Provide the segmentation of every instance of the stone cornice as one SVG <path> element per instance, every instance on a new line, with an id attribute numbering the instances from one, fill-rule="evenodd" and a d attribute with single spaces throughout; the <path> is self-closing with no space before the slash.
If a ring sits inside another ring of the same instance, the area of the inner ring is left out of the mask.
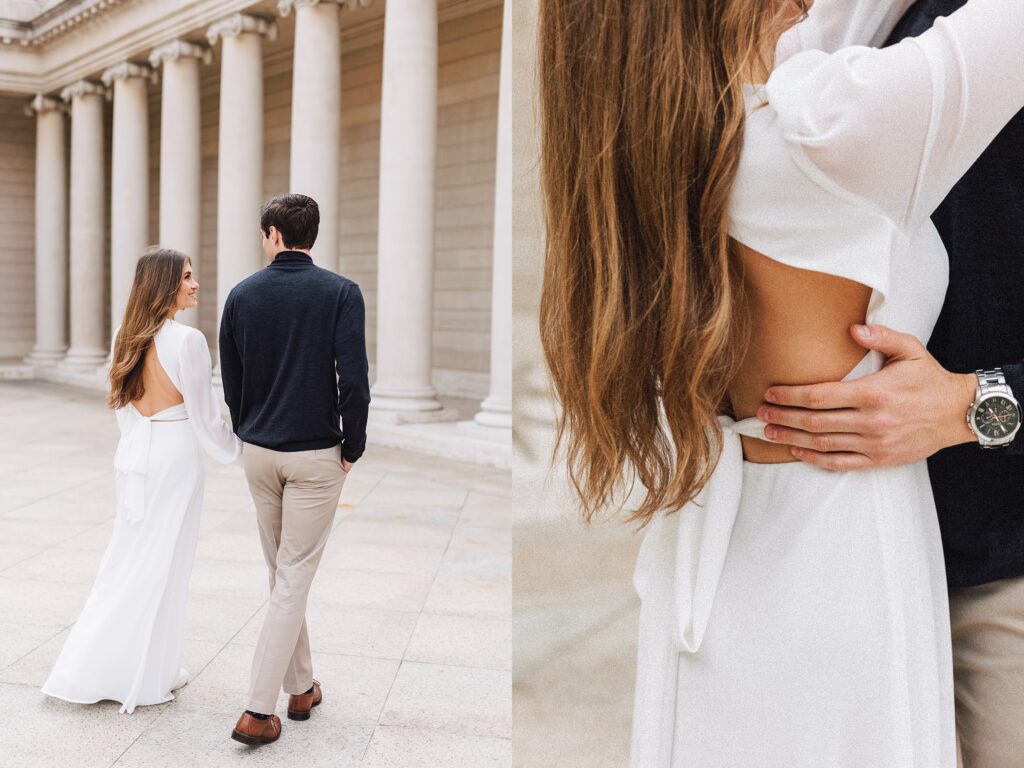
<path id="1" fill-rule="evenodd" d="M 124 61 L 110 67 L 103 72 L 101 78 L 102 83 L 109 88 L 113 82 L 123 79 L 136 78 L 143 78 L 148 80 L 154 84 L 157 80 L 157 71 L 153 68 L 144 64 L 128 61 Z"/>
<path id="2" fill-rule="evenodd" d="M 315 5 L 321 2 L 329 2 L 340 5 L 342 9 L 354 10 L 358 8 L 364 8 L 369 6 L 373 0 L 278 0 L 277 6 L 280 16 L 288 16 L 292 9 Z"/>
<path id="3" fill-rule="evenodd" d="M 234 12 L 245 12 L 254 6 L 252 0 L 118 0 L 117 5 L 105 13 L 98 13 L 87 27 L 74 34 L 67 34 L 44 46 L 0 45 L 0 93 L 21 95 L 27 100 L 37 93 L 58 93 L 62 87 L 85 76 L 95 79 L 106 69 L 124 60 L 146 61 L 153 50 L 172 39 L 197 40 L 208 26 Z M 383 36 L 384 15 L 371 10 L 363 10 L 350 16 L 341 30 L 343 50 L 351 51 L 379 44 Z M 502 0 L 438 0 L 440 23 L 498 6 Z M 64 0 L 61 8 L 74 0 Z M 0 24 L 0 38 L 4 32 Z"/>
<path id="4" fill-rule="evenodd" d="M 93 19 L 99 14 L 125 1 L 123 0 L 70 0 L 58 4 L 30 21 L 16 22 L 4 21 L 0 27 L 0 42 L 7 44 L 17 43 L 23 46 L 41 46 L 74 30 Z"/>
<path id="5" fill-rule="evenodd" d="M 181 58 L 195 58 L 206 64 L 210 64 L 212 60 L 212 51 L 204 45 L 184 40 L 177 39 L 156 47 L 149 56 L 149 62 L 154 67 L 158 67 L 166 61 L 175 61 Z"/>
<path id="6" fill-rule="evenodd" d="M 39 93 L 29 102 L 24 106 L 24 112 L 26 116 L 34 116 L 38 114 L 52 111 L 67 112 L 67 104 L 59 98 L 52 97 Z"/>
<path id="7" fill-rule="evenodd" d="M 109 93 L 107 89 L 100 83 L 88 80 L 80 80 L 63 89 L 59 97 L 66 102 L 71 102 L 74 98 L 89 95 L 97 95 L 103 97 L 107 97 Z"/>
<path id="8" fill-rule="evenodd" d="M 211 46 L 216 44 L 220 38 L 233 37 L 246 33 L 253 33 L 265 36 L 270 40 L 276 39 L 278 31 L 277 22 L 262 17 L 241 13 L 234 13 L 213 23 L 207 30 L 206 37 Z"/>

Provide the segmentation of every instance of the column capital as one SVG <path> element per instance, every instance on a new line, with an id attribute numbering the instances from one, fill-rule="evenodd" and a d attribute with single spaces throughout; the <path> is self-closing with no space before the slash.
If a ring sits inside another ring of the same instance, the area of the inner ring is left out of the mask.
<path id="1" fill-rule="evenodd" d="M 149 56 L 149 62 L 154 68 L 168 61 L 175 61 L 181 58 L 194 58 L 199 60 L 204 64 L 210 64 L 212 60 L 212 51 L 203 44 L 177 39 L 156 47 Z"/>
<path id="2" fill-rule="evenodd" d="M 109 98 L 109 91 L 100 83 L 88 80 L 81 80 L 66 87 L 61 91 L 60 98 L 66 102 L 71 102 L 74 98 L 86 95 L 96 95 Z"/>
<path id="3" fill-rule="evenodd" d="M 154 84 L 157 80 L 157 71 L 148 65 L 127 61 L 123 61 L 108 68 L 102 73 L 101 78 L 103 84 L 109 88 L 113 82 L 124 79 L 135 78 L 140 78 L 147 79 Z"/>
<path id="4" fill-rule="evenodd" d="M 340 5 L 342 9 L 354 10 L 358 8 L 368 7 L 372 2 L 372 0 L 278 0 L 277 6 L 279 14 L 283 17 L 289 15 L 292 9 L 315 5 L 322 2 Z"/>
<path id="5" fill-rule="evenodd" d="M 234 13 L 213 23 L 208 29 L 206 35 L 210 45 L 215 45 L 220 38 L 234 37 L 246 33 L 253 33 L 265 36 L 270 40 L 276 39 L 278 28 L 275 21 L 258 16 L 240 13 Z"/>
<path id="6" fill-rule="evenodd" d="M 59 98 L 45 95 L 41 93 L 37 93 L 32 100 L 24 105 L 24 112 L 26 116 L 34 116 L 38 114 L 53 111 L 68 112 L 66 103 Z"/>

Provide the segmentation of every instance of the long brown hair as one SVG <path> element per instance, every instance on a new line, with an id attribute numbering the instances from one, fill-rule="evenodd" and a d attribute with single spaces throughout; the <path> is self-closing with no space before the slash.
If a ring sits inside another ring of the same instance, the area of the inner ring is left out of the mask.
<path id="1" fill-rule="evenodd" d="M 540 0 L 539 77 L 541 117 L 541 168 L 547 232 L 546 256 L 540 310 L 540 335 L 560 410 L 556 445 L 565 445 L 569 475 L 588 520 L 639 479 L 647 493 L 630 518 L 646 524 L 657 511 L 678 509 L 697 495 L 715 468 L 722 435 L 715 416 L 728 409 L 727 389 L 743 357 L 747 337 L 740 265 L 728 238 L 727 206 L 742 147 L 745 109 L 743 77 L 753 67 L 771 68 L 764 55 L 765 41 L 781 32 L 779 0 Z"/>
<path id="2" fill-rule="evenodd" d="M 144 393 L 142 374 L 145 354 L 170 311 L 175 305 L 185 266 L 191 259 L 181 252 L 154 246 L 148 249 L 138 261 L 132 286 L 127 303 L 124 318 L 113 344 L 112 360 L 109 374 L 110 388 L 107 404 L 112 408 L 120 408 L 142 397 Z"/>

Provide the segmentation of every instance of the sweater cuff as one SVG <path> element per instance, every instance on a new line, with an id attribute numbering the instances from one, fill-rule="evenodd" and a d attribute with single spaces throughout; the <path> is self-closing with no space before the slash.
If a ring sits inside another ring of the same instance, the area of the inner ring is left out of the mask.
<path id="1" fill-rule="evenodd" d="M 1015 399 L 1024 407 L 1024 362 L 1005 365 L 1001 367 L 1008 385 Z M 1024 455 L 1024 427 L 1022 427 L 1012 442 L 1008 444 L 1004 450 L 1005 453 Z"/>

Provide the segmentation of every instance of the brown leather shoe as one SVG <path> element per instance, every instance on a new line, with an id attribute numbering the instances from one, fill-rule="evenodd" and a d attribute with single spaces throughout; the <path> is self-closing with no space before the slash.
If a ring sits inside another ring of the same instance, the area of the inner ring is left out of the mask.
<path id="1" fill-rule="evenodd" d="M 314 680 L 312 693 L 306 694 L 293 694 L 289 696 L 287 715 L 289 719 L 301 721 L 308 720 L 312 707 L 318 706 L 322 700 L 322 693 L 320 685 L 318 681 Z"/>
<path id="2" fill-rule="evenodd" d="M 281 723 L 278 716 L 272 715 L 263 721 L 247 713 L 243 713 L 239 719 L 231 735 L 232 739 L 251 746 L 274 742 L 281 736 Z"/>

